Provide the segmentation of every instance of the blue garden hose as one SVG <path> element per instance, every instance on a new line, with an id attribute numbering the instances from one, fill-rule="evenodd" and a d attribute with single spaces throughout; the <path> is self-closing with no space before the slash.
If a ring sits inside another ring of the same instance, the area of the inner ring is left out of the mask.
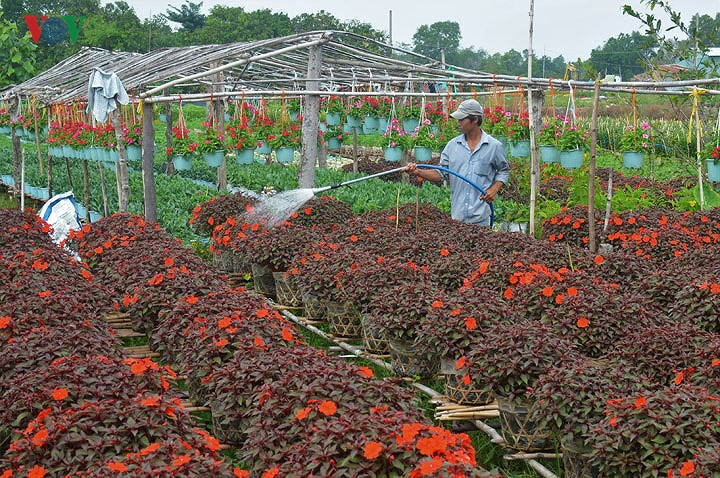
<path id="1" fill-rule="evenodd" d="M 486 192 L 483 188 L 471 180 L 463 176 L 456 172 L 444 167 L 435 165 L 425 164 L 417 164 L 417 167 L 423 169 L 433 169 L 445 172 L 450 174 L 466 182 L 474 187 L 484 195 Z M 494 207 L 492 202 L 488 202 L 491 211 L 490 218 L 490 227 L 492 227 L 494 223 Z"/>

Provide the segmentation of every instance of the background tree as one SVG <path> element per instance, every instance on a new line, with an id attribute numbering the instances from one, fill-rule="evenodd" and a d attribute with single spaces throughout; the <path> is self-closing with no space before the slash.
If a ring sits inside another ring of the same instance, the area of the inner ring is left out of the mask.
<path id="1" fill-rule="evenodd" d="M 179 8 L 171 5 L 169 7 L 164 15 L 169 21 L 175 22 L 181 24 L 181 30 L 191 33 L 204 25 L 206 18 L 200 11 L 203 2 L 196 3 L 186 0 L 186 3 Z"/>
<path id="2" fill-rule="evenodd" d="M 645 71 L 645 64 L 655 57 L 653 50 L 654 45 L 652 38 L 637 31 L 628 34 L 622 33 L 616 37 L 609 38 L 602 46 L 591 51 L 590 60 L 594 66 L 595 70 L 603 74 L 618 74 L 625 80 Z"/>
<path id="3" fill-rule="evenodd" d="M 191 37 L 193 44 L 221 44 L 245 41 L 247 34 L 239 20 L 247 14 L 242 7 L 232 7 L 216 5 L 211 10 L 205 21 L 204 25 L 196 30 Z"/>
<path id="4" fill-rule="evenodd" d="M 320 30 L 342 30 L 342 22 L 337 18 L 328 12 L 321 10 L 316 13 L 303 13 L 292 18 L 291 20 L 295 33 L 299 33 Z"/>
<path id="5" fill-rule="evenodd" d="M 3 68 L 0 68 L 0 90 L 10 85 L 18 84 L 32 77 L 35 72 L 35 54 L 36 46 L 33 42 L 29 34 L 19 35 L 17 24 L 4 20 L 0 14 L 0 49 L 3 53 Z"/>
<path id="6" fill-rule="evenodd" d="M 124 1 L 120 0 L 104 6 L 99 13 L 86 18 L 81 31 L 82 44 L 90 45 L 110 50 L 142 52 L 148 51 L 148 43 L 141 40 L 148 36 L 134 10 Z"/>
<path id="7" fill-rule="evenodd" d="M 412 39 L 415 52 L 437 59 L 441 59 L 441 51 L 445 50 L 446 56 L 456 54 L 461 37 L 460 28 L 458 22 L 448 21 L 442 21 L 427 25 L 421 25 L 417 30 Z"/>

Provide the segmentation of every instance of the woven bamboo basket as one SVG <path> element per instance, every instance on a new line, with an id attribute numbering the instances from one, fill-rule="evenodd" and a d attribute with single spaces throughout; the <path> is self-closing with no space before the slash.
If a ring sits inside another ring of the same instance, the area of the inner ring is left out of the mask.
<path id="1" fill-rule="evenodd" d="M 231 250 L 225 249 L 219 251 L 215 250 L 213 253 L 213 265 L 220 270 L 226 272 L 234 272 L 233 261 L 233 254 Z"/>
<path id="2" fill-rule="evenodd" d="M 251 265 L 253 284 L 255 291 L 268 297 L 274 298 L 276 293 L 275 281 L 271 270 L 266 267 L 259 264 L 254 263 Z"/>
<path id="3" fill-rule="evenodd" d="M 273 272 L 272 274 L 274 279 L 276 296 L 279 304 L 290 307 L 298 307 L 302 306 L 302 300 L 298 291 L 294 284 L 292 277 L 288 276 L 286 272 Z"/>
<path id="4" fill-rule="evenodd" d="M 326 305 L 327 311 L 327 316 L 331 333 L 339 337 L 360 339 L 362 332 L 361 316 L 353 304 L 349 303 L 328 302 Z"/>
<path id="5" fill-rule="evenodd" d="M 445 374 L 445 393 L 449 400 L 455 403 L 470 405 L 485 405 L 494 401 L 494 396 L 491 390 L 484 388 L 479 384 L 473 381 L 468 386 L 462 381 L 463 375 L 459 374 Z"/>
<path id="6" fill-rule="evenodd" d="M 363 347 L 366 352 L 377 355 L 390 355 L 389 343 L 383 329 L 375 323 L 373 317 L 369 315 L 365 315 L 362 319 L 362 331 Z"/>
<path id="7" fill-rule="evenodd" d="M 419 346 L 415 344 L 390 340 L 389 343 L 391 362 L 392 368 L 397 375 L 410 377 L 417 376 L 424 378 L 433 377 L 437 372 L 439 368 L 439 362 L 430 358 L 425 347 Z"/>
<path id="8" fill-rule="evenodd" d="M 244 442 L 243 434 L 245 430 L 241 427 L 241 423 L 236 421 L 232 421 L 226 424 L 222 423 L 224 416 L 221 412 L 212 410 L 212 426 L 213 434 L 220 442 L 231 445 L 238 446 L 242 446 Z"/>
<path id="9" fill-rule="evenodd" d="M 319 322 L 327 320 L 327 309 L 324 303 L 311 294 L 301 293 L 303 305 L 305 309 L 305 315 L 308 320 Z"/>
<path id="10" fill-rule="evenodd" d="M 601 475 L 597 466 L 592 466 L 588 455 L 593 449 L 585 445 L 579 440 L 572 440 L 564 436 L 560 439 L 563 451 L 564 477 L 569 478 L 595 478 Z"/>
<path id="11" fill-rule="evenodd" d="M 534 421 L 530 419 L 530 410 L 533 403 L 521 401 L 511 401 L 504 397 L 496 397 L 500 414 L 501 434 L 505 441 L 508 447 L 523 452 L 528 452 L 550 450 L 554 448 L 554 441 L 549 430 L 545 429 L 540 429 Z"/>

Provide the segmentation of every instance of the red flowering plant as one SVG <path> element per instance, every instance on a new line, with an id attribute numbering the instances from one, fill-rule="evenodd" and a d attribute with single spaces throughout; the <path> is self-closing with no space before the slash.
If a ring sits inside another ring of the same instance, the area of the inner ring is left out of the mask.
<path id="1" fill-rule="evenodd" d="M 13 468 L 25 467 L 31 464 L 44 467 L 48 470 L 62 469 L 65 474 L 89 470 L 95 463 L 109 459 L 121 460 L 128 454 L 139 453 L 152 443 L 170 440 L 182 440 L 190 446 L 189 450 L 207 450 L 212 453 L 218 449 L 217 444 L 208 441 L 193 429 L 194 422 L 188 413 L 184 411 L 179 399 L 168 400 L 153 394 L 142 394 L 130 399 L 91 401 L 57 410 L 45 409 L 23 430 L 21 437 L 12 442 L 4 457 L 4 462 Z"/>
<path id="2" fill-rule="evenodd" d="M 345 107 L 340 97 L 331 95 L 330 97 L 321 97 L 321 109 L 325 110 L 329 113 L 338 113 L 345 114 Z"/>
<path id="3" fill-rule="evenodd" d="M 559 336 L 548 326 L 541 323 L 522 320 L 517 322 L 496 325 L 488 330 L 472 344 L 469 352 L 465 358 L 469 380 L 477 380 L 490 386 L 495 394 L 512 400 L 525 400 L 540 378 L 558 364 L 570 363 L 582 359 L 570 341 Z"/>
<path id="4" fill-rule="evenodd" d="M 362 100 L 362 105 L 360 109 L 361 116 L 371 116 L 375 117 L 379 116 L 378 111 L 379 100 L 375 97 L 369 96 L 365 96 Z"/>
<path id="5" fill-rule="evenodd" d="M 228 194 L 224 194 L 214 197 L 210 200 L 196 206 L 192 209 L 192 217 L 189 222 L 198 234 L 211 235 L 215 227 L 222 224 L 230 217 L 234 217 L 256 202 L 255 198 L 242 192 Z"/>
<path id="6" fill-rule="evenodd" d="M 149 359 L 111 359 L 105 356 L 67 356 L 55 360 L 46 367 L 16 376 L 7 382 L 3 381 L 4 394 L 0 399 L 0 430 L 24 429 L 33 417 L 47 407 L 56 408 L 93 400 L 132 398 L 140 393 L 147 392 L 161 395 L 169 391 L 170 381 L 176 375 L 168 367 L 164 368 Z"/>
<path id="7" fill-rule="evenodd" d="M 291 124 L 285 125 L 281 123 L 275 125 L 276 127 L 273 133 L 272 138 L 268 137 L 267 143 L 274 149 L 276 150 L 280 148 L 290 148 L 299 149 L 302 139 L 302 131 L 300 125 Z"/>
<path id="8" fill-rule="evenodd" d="M 707 271 L 706 280 L 692 281 L 677 292 L 674 302 L 671 306 L 669 314 L 671 318 L 678 321 L 689 322 L 698 326 L 703 330 L 714 333 L 720 333 L 720 282 L 717 278 L 718 268 L 714 267 L 712 271 Z"/>
<path id="9" fill-rule="evenodd" d="M 212 121 L 207 121 L 202 123 L 203 131 L 199 132 L 197 138 L 197 151 L 204 153 L 210 153 L 218 151 L 223 151 L 226 149 L 225 142 L 225 136 L 222 132 L 217 130 Z"/>
<path id="10" fill-rule="evenodd" d="M 253 258 L 247 251 L 247 247 L 252 239 L 266 230 L 266 227 L 258 222 L 244 222 L 242 218 L 228 217 L 224 223 L 215 226 L 212 237 L 212 244 L 210 247 L 210 251 L 221 258 L 220 262 L 223 266 L 224 270 L 231 270 L 241 273 L 246 273 L 250 271 Z M 249 204 L 245 204 L 246 211 L 254 211 L 253 206 Z"/>
<path id="11" fill-rule="evenodd" d="M 493 108 L 485 108 L 485 112 L 483 120 L 483 130 L 497 138 L 506 137 L 508 133 L 508 119 L 512 116 L 512 112 L 504 110 L 503 106 L 498 105 Z"/>
<path id="12" fill-rule="evenodd" d="M 595 432 L 601 422 L 607 418 L 605 413 L 609 400 L 619 396 L 643 394 L 651 389 L 651 381 L 647 376 L 629 371 L 618 361 L 596 361 L 583 359 L 564 363 L 550 369 L 537 380 L 532 390 L 532 397 L 537 404 L 533 409 L 533 417 L 540 426 L 555 430 L 562 440 L 568 443 L 581 443 L 585 446 L 591 446 Z"/>
<path id="13" fill-rule="evenodd" d="M 172 134 L 173 136 L 171 149 L 168 149 L 172 155 L 190 155 L 195 153 L 199 145 L 195 139 L 190 137 L 188 128 L 181 126 L 174 126 L 172 129 Z"/>
<path id="14" fill-rule="evenodd" d="M 229 149 L 235 149 L 239 151 L 245 149 L 255 149 L 257 146 L 257 136 L 255 131 L 251 126 L 247 117 L 243 116 L 235 119 L 230 123 L 226 125 L 227 139 Z"/>
<path id="15" fill-rule="evenodd" d="M 190 478 L 223 477 L 250 477 L 237 467 L 232 472 L 225 460 L 218 458 L 215 451 L 219 446 L 217 440 L 209 435 L 203 430 L 197 428 L 193 430 L 200 435 L 205 442 L 205 446 L 199 449 L 188 445 L 183 439 L 169 439 L 152 443 L 138 452 L 104 459 L 89 466 L 86 471 L 79 472 L 72 476 L 79 478 L 104 478 L 108 476 L 126 476 L 136 478 L 168 478 L 179 476 Z"/>
<path id="16" fill-rule="evenodd" d="M 299 258 L 289 267 L 295 283 L 302 294 L 311 296 L 323 302 L 340 302 L 340 291 L 336 288 L 337 281 L 335 277 L 337 273 L 353 264 L 357 260 L 353 251 L 349 251 L 337 243 L 321 241 L 315 244 L 315 252 Z"/>
<path id="17" fill-rule="evenodd" d="M 514 143 L 521 141 L 529 140 L 529 116 L 527 112 L 521 112 L 513 115 L 507 119 L 507 125 L 508 129 L 507 136 Z"/>
<path id="18" fill-rule="evenodd" d="M 709 395 L 701 387 L 685 386 L 657 390 L 636 394 L 622 394 L 606 402 L 605 417 L 593 431 L 592 450 L 590 454 L 590 463 L 598 468 L 600 476 L 631 476 L 641 478 L 664 476 L 693 476 L 695 455 L 704 448 L 720 443 L 720 432 L 717 426 L 717 418 L 720 408 L 717 398 Z M 718 462 L 711 464 L 711 469 L 717 469 Z"/>
<path id="19" fill-rule="evenodd" d="M 702 157 L 705 159 L 711 159 L 715 165 L 720 161 L 720 133 L 715 132 L 710 139 L 705 142 L 705 145 L 702 151 Z"/>

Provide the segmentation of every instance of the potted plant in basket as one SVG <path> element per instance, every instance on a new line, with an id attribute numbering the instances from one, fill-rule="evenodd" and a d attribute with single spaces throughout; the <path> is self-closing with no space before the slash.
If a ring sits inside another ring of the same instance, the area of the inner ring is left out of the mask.
<path id="1" fill-rule="evenodd" d="M 650 136 L 650 124 L 642 121 L 640 129 L 633 125 L 627 125 L 623 135 L 619 143 L 619 147 L 622 152 L 623 163 L 626 168 L 640 168 L 643 162 L 644 154 L 650 150 L 652 143 Z"/>
<path id="2" fill-rule="evenodd" d="M 584 153 L 587 148 L 588 135 L 586 130 L 577 125 L 571 125 L 561 130 L 561 134 L 558 138 L 557 148 L 560 152 L 560 162 L 563 167 L 569 169 L 573 169 L 581 167 L 583 162 Z"/>
<path id="3" fill-rule="evenodd" d="M 342 115 L 346 112 L 342 101 L 340 97 L 335 96 L 331 96 L 326 99 L 324 104 L 324 108 L 326 112 L 326 121 L 329 126 L 336 126 L 342 124 Z"/>
<path id="4" fill-rule="evenodd" d="M 425 119 L 418 129 L 413 133 L 410 134 L 415 147 L 415 160 L 418 162 L 429 162 L 432 158 L 432 151 L 437 147 L 438 141 L 437 136 L 433 131 L 430 120 Z"/>
<path id="5" fill-rule="evenodd" d="M 557 148 L 558 138 L 561 134 L 561 122 L 557 116 L 547 122 L 542 124 L 538 138 L 538 142 L 540 146 L 541 156 L 544 163 L 559 163 L 559 151 Z"/>
<path id="6" fill-rule="evenodd" d="M 702 156 L 707 165 L 708 176 L 708 180 L 712 182 L 720 182 L 720 133 L 716 132 L 709 141 L 705 142 L 705 147 L 702 152 Z"/>
<path id="7" fill-rule="evenodd" d="M 384 151 L 386 161 L 391 162 L 399 162 L 402 158 L 402 152 L 408 149 L 411 137 L 403 128 L 399 120 L 395 118 L 393 118 L 387 128 L 383 135 L 385 137 L 387 145 Z"/>
<path id="8" fill-rule="evenodd" d="M 409 133 L 414 131 L 419 125 L 419 120 L 421 112 L 421 109 L 419 100 L 415 98 L 411 98 L 403 101 L 400 111 L 400 116 L 402 119 L 402 125 L 404 130 Z"/>
<path id="9" fill-rule="evenodd" d="M 302 132 L 300 126 L 292 124 L 285 126 L 281 124 L 279 129 L 276 129 L 274 137 L 268 140 L 268 144 L 275 150 L 276 158 L 279 163 L 289 163 L 293 161 L 295 150 L 299 148 L 301 144 L 301 136 Z"/>
<path id="10" fill-rule="evenodd" d="M 198 145 L 197 149 L 203 156 L 207 165 L 213 167 L 218 167 L 222 165 L 225 151 L 224 135 L 216 129 L 215 129 L 211 121 L 203 122 L 204 131 L 198 134 Z"/>
<path id="11" fill-rule="evenodd" d="M 362 126 L 362 113 L 363 103 L 361 99 L 354 98 L 350 100 L 348 107 L 346 119 L 347 121 L 347 126 L 353 128 L 358 128 Z"/>
<path id="12" fill-rule="evenodd" d="M 375 97 L 367 96 L 363 99 L 361 114 L 364 122 L 363 125 L 363 132 L 366 134 L 373 134 L 377 132 L 379 126 L 377 109 L 379 102 Z"/>
<path id="13" fill-rule="evenodd" d="M 530 153 L 529 132 L 529 116 L 527 112 L 522 112 L 511 117 L 508 121 L 508 136 L 510 140 L 510 154 L 515 157 L 528 157 Z"/>
<path id="14" fill-rule="evenodd" d="M 126 146 L 127 160 L 130 161 L 136 161 L 141 159 L 142 130 L 142 126 L 136 123 L 133 123 L 128 126 L 124 125 L 123 124 L 122 131 Z"/>
<path id="15" fill-rule="evenodd" d="M 297 121 L 300 119 L 301 105 L 301 100 L 298 96 L 297 98 L 291 98 L 286 101 L 286 107 L 291 121 Z"/>
<path id="16" fill-rule="evenodd" d="M 342 141 L 344 137 L 345 133 L 341 125 L 329 125 L 325 132 L 323 133 L 323 137 L 327 144 L 329 150 L 339 150 L 341 146 Z"/>
<path id="17" fill-rule="evenodd" d="M 254 151 L 257 146 L 257 137 L 254 131 L 250 126 L 248 119 L 244 116 L 229 124 L 226 129 L 228 142 L 228 147 L 235 150 L 236 160 L 238 164 L 251 164 L 254 159 Z"/>
<path id="18" fill-rule="evenodd" d="M 174 167 L 177 170 L 188 170 L 192 168 L 192 155 L 194 155 L 198 147 L 198 142 L 190 138 L 188 129 L 185 127 L 176 126 L 172 128 L 173 137 L 172 146 L 165 152 L 171 154 Z"/>
<path id="19" fill-rule="evenodd" d="M 502 106 L 498 105 L 487 113 L 483 121 L 483 130 L 488 132 L 504 145 L 506 144 L 508 131 L 508 120 L 512 115 L 512 113 L 508 111 L 506 112 Z"/>

